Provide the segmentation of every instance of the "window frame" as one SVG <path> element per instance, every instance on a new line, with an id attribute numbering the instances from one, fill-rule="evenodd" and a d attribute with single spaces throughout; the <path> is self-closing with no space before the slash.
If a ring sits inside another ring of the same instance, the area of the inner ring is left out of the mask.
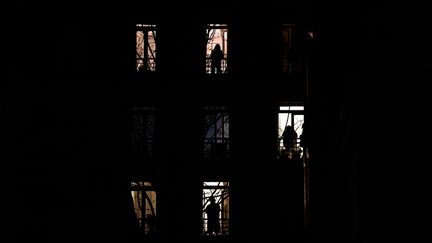
<path id="1" fill-rule="evenodd" d="M 202 235 L 212 237 L 225 237 L 230 235 L 230 213 L 231 202 L 230 181 L 225 179 L 221 180 L 206 180 L 202 182 L 202 214 L 201 218 L 202 222 Z M 205 211 L 205 207 L 207 206 L 209 199 L 209 195 L 216 195 L 216 202 L 219 206 L 220 210 L 219 215 L 219 220 L 218 220 L 220 228 L 219 234 L 214 235 L 210 235 L 206 234 L 207 226 L 207 217 Z M 214 184 L 217 183 L 221 183 L 221 185 L 207 185 L 210 183 Z M 206 192 L 206 190 L 215 190 L 212 192 Z"/>
<path id="2" fill-rule="evenodd" d="M 138 73 L 149 72 L 153 73 L 157 71 L 159 62 L 158 61 L 158 56 L 157 54 L 159 46 L 158 39 L 158 32 L 159 32 L 157 24 L 136 24 L 135 27 L 135 68 Z M 142 31 L 142 44 L 142 56 L 138 50 L 139 46 L 138 37 L 138 32 Z M 149 37 L 148 32 L 152 32 L 154 48 L 151 48 L 152 43 L 149 43 Z M 149 51 L 152 56 L 153 57 L 149 57 Z"/>
<path id="3" fill-rule="evenodd" d="M 156 106 L 152 105 L 135 105 L 131 107 L 131 143 L 133 150 L 138 154 L 139 158 L 154 159 L 155 155 L 156 135 L 157 117 L 157 113 Z"/>
<path id="4" fill-rule="evenodd" d="M 221 61 L 221 73 L 219 73 L 220 74 L 224 74 L 228 73 L 228 69 L 229 65 L 228 61 L 229 51 L 229 28 L 228 24 L 206 24 L 205 29 L 205 73 L 211 75 L 218 74 L 218 72 L 212 73 L 210 54 L 214 47 L 214 45 L 219 44 L 217 43 L 209 43 L 210 40 L 215 39 L 209 37 L 213 29 L 216 32 L 218 29 L 219 31 L 224 30 L 222 35 L 221 47 L 223 55 L 223 57 Z"/>
<path id="5" fill-rule="evenodd" d="M 299 155 L 298 159 L 302 159 L 303 155 L 303 152 L 300 146 L 300 136 L 302 132 L 302 127 L 304 123 L 304 119 L 305 113 L 303 104 L 279 104 L 278 108 L 277 117 L 277 157 L 280 159 L 284 159 L 283 150 L 284 149 L 283 143 L 282 134 L 287 124 L 288 125 L 294 125 L 293 127 L 297 134 L 296 145 L 297 149 L 299 149 Z M 280 124 L 281 114 L 288 114 L 286 119 L 287 121 L 284 126 L 281 127 Z M 301 123 L 296 128 L 295 125 L 296 120 L 295 117 L 300 116 L 303 118 L 298 120 Z M 282 110 L 281 107 L 289 107 L 289 110 Z M 301 107 L 301 109 L 294 108 L 296 109 L 291 110 L 291 107 Z M 289 156 L 288 159 L 292 159 Z"/>
<path id="6" fill-rule="evenodd" d="M 132 200 L 134 207 L 134 212 L 138 222 L 140 228 L 145 235 L 150 235 L 157 231 L 157 222 L 156 224 L 157 216 L 157 191 L 153 183 L 149 180 L 140 180 L 136 179 L 130 181 L 130 189 Z M 152 222 L 153 224 L 153 230 L 151 233 L 150 229 L 148 217 L 149 213 L 154 217 Z M 144 205 L 141 201 L 145 200 Z M 143 195 L 145 197 L 143 200 Z"/>
<path id="7" fill-rule="evenodd" d="M 225 106 L 204 106 L 204 112 L 203 147 L 204 158 L 209 159 L 229 159 L 231 155 L 230 148 L 231 139 L 230 136 L 230 127 L 231 113 L 229 107 Z M 215 132 L 211 132 L 212 126 L 214 131 Z"/>

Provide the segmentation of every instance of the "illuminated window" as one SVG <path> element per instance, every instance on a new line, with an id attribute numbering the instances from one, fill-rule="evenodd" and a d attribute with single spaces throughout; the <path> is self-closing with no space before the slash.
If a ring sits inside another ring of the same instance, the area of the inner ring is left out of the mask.
<path id="1" fill-rule="evenodd" d="M 131 134 L 132 138 L 132 145 L 134 149 L 140 156 L 145 158 L 149 158 L 153 157 L 154 145 L 154 136 L 156 115 L 155 114 L 155 107 L 142 107 L 136 106 L 132 108 L 132 130 Z"/>
<path id="2" fill-rule="evenodd" d="M 218 107 L 210 106 L 205 108 L 205 119 L 204 142 L 204 157 L 209 158 L 223 159 L 229 157 L 229 146 L 230 142 L 229 133 L 229 125 L 230 115 L 227 107 Z"/>
<path id="3" fill-rule="evenodd" d="M 203 231 L 203 235 L 214 236 L 225 236 L 229 234 L 229 182 L 214 182 L 203 182 L 202 201 L 202 209 Z M 211 201 L 214 200 L 214 203 Z"/>
<path id="4" fill-rule="evenodd" d="M 131 181 L 131 192 L 134 208 L 135 214 L 139 223 L 140 227 L 145 234 L 149 235 L 155 233 L 157 225 L 156 224 L 156 192 L 151 183 L 147 181 Z"/>
<path id="5" fill-rule="evenodd" d="M 281 32 L 282 32 L 282 47 L 281 66 L 282 72 L 295 72 L 300 71 L 300 55 L 299 50 L 296 45 L 296 36 L 295 25 L 291 24 L 283 24 Z"/>
<path id="6" fill-rule="evenodd" d="M 299 141 L 299 137 L 302 133 L 303 129 L 304 117 L 304 106 L 280 106 L 278 114 L 278 144 L 279 158 L 286 159 L 298 159 L 302 157 L 302 152 Z M 289 131 L 291 127 L 293 130 Z"/>
<path id="7" fill-rule="evenodd" d="M 157 45 L 156 38 L 156 25 L 141 24 L 137 24 L 136 27 L 136 70 L 139 72 L 152 72 L 156 71 L 156 43 Z"/>
<path id="8" fill-rule="evenodd" d="M 227 24 L 208 24 L 206 28 L 206 73 L 211 74 L 218 74 L 227 72 L 228 38 L 228 31 Z"/>

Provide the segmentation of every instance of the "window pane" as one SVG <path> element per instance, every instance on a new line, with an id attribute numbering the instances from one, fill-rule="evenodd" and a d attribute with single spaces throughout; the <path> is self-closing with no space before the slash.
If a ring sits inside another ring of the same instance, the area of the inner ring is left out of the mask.
<path id="1" fill-rule="evenodd" d="M 139 181 L 132 181 L 131 184 L 131 194 L 134 207 L 135 214 L 138 221 L 140 227 L 146 235 L 154 234 L 156 230 L 156 192 L 153 188 L 151 182 Z"/>
<path id="2" fill-rule="evenodd" d="M 207 36 L 206 51 L 206 73 L 212 74 L 219 73 L 226 73 L 227 69 L 228 44 L 228 29 L 226 24 L 208 24 L 206 31 Z"/>
<path id="3" fill-rule="evenodd" d="M 155 71 L 156 69 L 156 26 L 154 25 L 141 24 L 137 24 L 136 39 L 136 67 L 137 71 Z"/>
<path id="4" fill-rule="evenodd" d="M 203 225 L 203 234 L 211 236 L 221 236 L 229 234 L 229 182 L 224 182 L 220 181 L 218 182 L 204 182 L 203 185 L 202 211 Z"/>
<path id="5" fill-rule="evenodd" d="M 220 159 L 229 157 L 229 145 L 230 141 L 229 128 L 229 124 L 230 116 L 226 107 L 205 107 L 205 115 L 204 146 L 204 156 L 207 158 L 215 158 Z"/>
<path id="6" fill-rule="evenodd" d="M 302 133 L 302 128 L 304 121 L 304 106 L 280 106 L 278 116 L 278 153 L 280 159 L 299 159 L 303 157 L 303 152 L 300 146 L 300 142 L 299 138 Z"/>

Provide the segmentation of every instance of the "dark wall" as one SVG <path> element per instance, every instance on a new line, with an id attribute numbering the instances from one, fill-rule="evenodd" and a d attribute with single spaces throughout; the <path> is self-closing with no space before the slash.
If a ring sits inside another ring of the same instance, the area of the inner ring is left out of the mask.
<path id="1" fill-rule="evenodd" d="M 1 83 L 1 142 L 3 150 L 1 159 L 2 221 L 6 234 L 16 241 L 30 240 L 67 241 L 87 239 L 122 243 L 136 238 L 128 191 L 128 175 L 135 173 L 157 178 L 160 191 L 158 195 L 162 240 L 199 240 L 200 224 L 200 185 L 203 178 L 220 175 L 232 181 L 232 239 L 256 242 L 283 241 L 294 237 L 286 226 L 292 225 L 283 219 L 293 211 L 285 211 L 285 198 L 289 198 L 289 169 L 274 162 L 275 107 L 280 101 L 305 100 L 303 87 L 284 76 L 277 76 L 272 61 L 278 52 L 272 43 L 278 38 L 274 28 L 257 35 L 258 43 L 243 42 L 255 28 L 292 21 L 304 26 L 312 26 L 317 33 L 311 58 L 310 95 L 307 113 L 311 131 L 311 226 L 305 237 L 312 242 L 331 240 L 339 242 L 373 242 L 391 237 L 413 237 L 418 218 L 403 209 L 416 207 L 411 200 L 416 194 L 418 168 L 423 157 L 423 145 L 417 142 L 418 152 L 402 152 L 393 134 L 400 128 L 393 125 L 393 118 L 405 128 L 414 126 L 421 139 L 428 119 L 401 118 L 407 114 L 400 111 L 413 109 L 415 116 L 427 113 L 426 82 L 430 75 L 428 23 L 419 8 L 382 5 L 350 5 L 338 6 L 287 3 L 279 5 L 232 7 L 222 14 L 204 14 L 180 8 L 171 16 L 167 14 L 167 7 L 157 6 L 154 14 L 143 16 L 142 21 L 156 21 L 168 31 L 161 31 L 161 60 L 171 60 L 161 64 L 161 73 L 146 80 L 136 79 L 133 67 L 134 23 L 141 19 L 139 8 L 69 8 L 76 13 L 67 13 L 63 6 L 56 11 L 32 11 L 44 7 L 16 5 L 6 27 L 7 81 Z M 222 171 L 218 165 L 204 163 L 200 158 L 200 107 L 211 101 L 232 106 L 232 121 L 233 157 Z M 157 162 L 146 161 L 138 167 L 129 159 L 127 110 L 136 102 L 154 104 L 161 109 L 162 122 L 159 127 L 159 157 Z M 233 72 L 225 81 L 209 80 L 199 73 L 200 51 L 199 24 L 221 19 L 232 25 L 230 46 Z M 269 197 L 265 202 L 260 201 L 256 194 L 266 191 Z M 178 41 L 171 41 L 170 34 L 177 34 Z M 124 11 L 133 13 L 126 17 L 119 17 Z M 174 24 L 191 27 L 185 31 Z M 177 17 L 179 21 L 172 22 L 168 17 Z M 268 51 L 256 52 L 263 47 L 268 47 Z"/>

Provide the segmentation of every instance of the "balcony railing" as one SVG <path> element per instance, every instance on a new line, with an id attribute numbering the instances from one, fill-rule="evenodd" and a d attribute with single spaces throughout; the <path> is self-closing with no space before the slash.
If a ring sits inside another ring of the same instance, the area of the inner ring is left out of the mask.
<path id="1" fill-rule="evenodd" d="M 222 236 L 230 234 L 229 233 L 229 219 L 225 218 L 221 218 L 223 219 L 219 219 L 220 230 L 219 231 L 217 234 L 218 236 Z M 206 231 L 208 223 L 207 220 L 208 222 L 207 218 L 204 218 L 203 221 L 203 227 L 204 231 L 203 233 L 205 236 L 207 232 Z"/>
<path id="2" fill-rule="evenodd" d="M 146 60 L 143 58 L 137 58 L 136 61 L 136 66 L 137 72 L 152 72 L 156 71 L 156 58 L 149 58 Z"/>
<path id="3" fill-rule="evenodd" d="M 204 157 L 207 158 L 213 158 L 222 159 L 229 158 L 230 153 L 229 152 L 229 138 L 206 138 L 204 141 Z"/>
<path id="4" fill-rule="evenodd" d="M 221 58 L 221 72 L 219 73 L 227 73 L 227 58 L 223 58 L 222 60 Z M 211 59 L 212 58 L 208 57 L 206 59 L 206 72 L 207 74 L 211 74 Z"/>
<path id="5" fill-rule="evenodd" d="M 295 143 L 289 148 L 285 148 L 283 145 L 282 138 L 280 141 L 278 148 L 278 155 L 279 159 L 301 159 L 303 156 L 303 152 L 300 146 L 300 138 L 297 138 Z"/>

